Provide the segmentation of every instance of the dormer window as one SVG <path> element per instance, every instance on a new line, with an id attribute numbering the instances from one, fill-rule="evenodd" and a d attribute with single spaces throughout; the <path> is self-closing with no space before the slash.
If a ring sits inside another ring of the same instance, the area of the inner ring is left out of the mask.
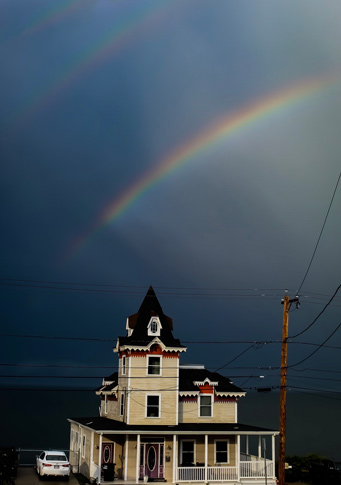
<path id="1" fill-rule="evenodd" d="M 212 395 L 200 395 L 199 398 L 199 416 L 202 417 L 212 417 Z"/>
<path id="2" fill-rule="evenodd" d="M 160 332 L 162 327 L 161 324 L 161 323 L 158 317 L 152 317 L 149 323 L 147 328 L 148 330 L 148 336 L 152 336 L 152 337 L 156 336 L 160 336 Z"/>

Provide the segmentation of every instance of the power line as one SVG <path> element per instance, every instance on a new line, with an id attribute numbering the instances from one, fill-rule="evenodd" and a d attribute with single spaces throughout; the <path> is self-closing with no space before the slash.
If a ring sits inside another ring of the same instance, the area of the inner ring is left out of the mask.
<path id="1" fill-rule="evenodd" d="M 290 338 L 295 338 L 303 334 L 304 333 L 316 323 L 316 322 L 325 311 L 331 303 L 340 289 L 341 287 L 341 283 L 337 288 L 332 296 L 328 302 L 325 306 L 312 322 L 303 330 L 295 335 L 291 336 L 288 337 Z"/>
<path id="2" fill-rule="evenodd" d="M 26 279 L 12 278 L 1 278 L 0 276 L 0 281 L 6 281 L 31 283 L 52 284 L 62 285 L 79 286 L 111 287 L 114 288 L 127 288 L 131 289 L 136 288 L 143 290 L 145 290 L 147 286 L 128 285 L 108 284 L 86 283 L 82 283 L 59 281 L 37 280 Z M 175 286 L 177 287 L 165 286 L 153 286 L 154 289 L 188 290 L 211 291 L 283 291 L 283 288 L 232 288 L 198 287 L 183 287 Z"/>
<path id="3" fill-rule="evenodd" d="M 338 326 L 336 328 L 327 338 L 324 342 L 319 345 L 317 349 L 316 349 L 310 354 L 306 357 L 300 361 L 294 364 L 287 367 L 287 368 L 291 368 L 296 366 L 304 362 L 314 355 L 317 351 L 321 349 L 324 345 L 337 331 L 340 327 L 341 325 L 341 321 Z"/>
<path id="4" fill-rule="evenodd" d="M 320 346 L 320 344 L 313 343 L 307 342 L 302 342 L 288 341 L 288 344 L 306 345 L 311 346 Z M 341 350 L 341 347 L 339 346 L 324 345 L 325 348 L 335 349 L 337 350 Z"/>
<path id="5" fill-rule="evenodd" d="M 114 342 L 118 339 L 103 338 L 81 337 L 50 336 L 42 335 L 11 334 L 9 333 L 0 333 L 0 337 L 22 338 L 35 339 L 62 340 L 80 341 L 109 342 Z M 217 345 L 217 344 L 222 345 L 250 344 L 252 344 L 251 346 L 270 344 L 280 344 L 283 342 L 280 340 L 275 340 L 253 341 L 243 340 L 245 341 L 182 341 L 182 344 Z M 320 344 L 309 342 L 303 342 L 301 341 L 297 342 L 288 340 L 288 344 L 319 346 Z M 337 346 L 324 346 L 327 348 L 341 350 L 341 347 Z M 225 364 L 224 368 L 226 366 L 229 364 Z M 241 355 L 246 351 L 243 351 Z"/>
<path id="6" fill-rule="evenodd" d="M 329 389 L 323 389 L 309 388 L 298 386 L 286 386 L 289 388 L 294 389 L 298 389 L 314 391 L 326 393 L 330 393 L 341 394 L 341 390 L 333 389 L 327 390 Z"/>
<path id="7" fill-rule="evenodd" d="M 54 282 L 39 280 L 31 280 L 7 278 L 0 278 L 0 286 L 11 287 L 68 291 L 79 292 L 88 292 L 114 294 L 136 295 L 146 293 L 138 288 L 145 288 L 146 287 L 123 285 L 104 285 L 88 283 Z M 275 293 L 266 295 L 265 291 L 284 291 L 280 288 L 226 288 L 184 287 L 158 287 L 165 290 L 169 289 L 173 290 L 186 291 L 181 293 L 174 291 L 164 291 L 158 292 L 159 295 L 166 296 L 189 297 L 193 297 L 223 299 L 272 299 L 277 298 L 282 295 Z M 250 294 L 240 293 L 225 294 L 221 292 L 254 292 Z M 300 297 L 316 298 L 307 294 Z M 193 294 L 187 291 L 195 291 Z M 210 293 L 202 293 L 207 290 Z M 257 292 L 263 292 L 258 295 Z M 221 293 L 213 293 L 218 291 Z"/>
<path id="8" fill-rule="evenodd" d="M 231 360 L 222 366 L 218 368 L 215 370 L 216 372 L 228 366 L 228 365 L 236 360 L 244 354 L 249 350 L 252 348 L 256 349 L 254 350 L 259 350 L 257 349 L 261 347 L 256 348 L 255 345 L 254 343 L 245 349 L 239 354 Z"/>
<path id="9" fill-rule="evenodd" d="M 341 176 L 341 172 L 340 172 L 334 191 L 327 211 L 321 230 L 317 241 L 310 261 L 308 267 L 301 283 L 298 290 L 297 289 L 297 293 L 298 295 L 306 279 L 315 256 L 319 243 L 327 221 L 330 210 L 332 206 L 333 202 L 338 186 Z"/>
<path id="10" fill-rule="evenodd" d="M 116 342 L 117 338 L 113 339 L 107 338 L 78 337 L 54 336 L 38 335 L 16 334 L 4 333 L 0 333 L 0 336 L 5 337 L 41 339 L 47 339 L 68 340 L 91 341 Z M 281 343 L 281 340 L 256 341 L 252 340 L 230 341 L 208 341 L 182 341 L 182 343 L 187 344 L 253 344 L 257 345 L 260 344 Z"/>
<path id="11" fill-rule="evenodd" d="M 187 293 L 165 292 L 160 292 L 157 294 L 164 296 L 174 296 L 184 298 L 184 297 L 224 299 L 239 299 L 243 300 L 252 299 L 259 299 L 266 300 L 278 298 L 280 294 L 273 294 L 269 295 L 263 294 L 258 295 L 252 294 L 244 294 L 200 293 Z M 60 286 L 37 285 L 16 283 L 8 283 L 0 282 L 0 286 L 10 287 L 29 288 L 40 289 L 57 290 L 79 292 L 87 292 L 111 294 L 145 294 L 141 291 L 113 290 L 90 288 L 79 288 Z M 246 290 L 238 290 L 241 291 L 248 291 Z"/>
<path id="12" fill-rule="evenodd" d="M 89 366 L 67 365 L 55 364 L 51 365 L 47 364 L 48 365 L 42 364 L 30 364 L 8 363 L 0 363 L 0 366 L 13 367 L 20 367 L 41 368 L 71 368 L 92 369 L 109 369 L 113 370 L 114 369 L 118 367 L 108 366 Z"/>
<path id="13" fill-rule="evenodd" d="M 341 379 L 328 378 L 324 377 L 305 376 L 298 375 L 294 376 L 292 376 L 292 375 L 288 378 L 293 379 L 299 379 L 316 380 L 330 381 L 337 382 L 341 382 Z"/>
<path id="14" fill-rule="evenodd" d="M 341 400 L 340 398 L 333 397 L 331 396 L 327 396 L 323 394 L 314 393 L 305 391 L 300 389 L 301 388 L 295 388 L 295 391 L 298 392 L 316 397 L 317 396 L 323 398 L 335 400 Z M 288 390 L 290 390 L 289 388 Z"/>
<path id="15" fill-rule="evenodd" d="M 313 371 L 317 372 L 332 373 L 336 373 L 341 374 L 341 371 L 334 370 L 320 369 L 313 368 L 295 369 L 293 368 L 289 370 L 291 370 L 297 372 Z"/>
<path id="16" fill-rule="evenodd" d="M 36 388 L 24 387 L 20 388 L 10 387 L 0 387 L 0 391 L 31 391 L 36 392 L 34 391 L 43 392 L 94 392 L 94 389 L 69 388 L 44 388 L 46 387 Z"/>

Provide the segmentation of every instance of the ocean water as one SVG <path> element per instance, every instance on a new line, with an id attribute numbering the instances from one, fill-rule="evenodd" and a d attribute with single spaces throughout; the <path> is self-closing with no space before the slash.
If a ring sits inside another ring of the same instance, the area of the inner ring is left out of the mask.
<path id="1" fill-rule="evenodd" d="M 0 446 L 14 446 L 18 448 L 42 450 L 48 448 L 68 449 L 69 443 L 69 423 L 66 418 L 86 416 L 97 416 L 100 402 L 95 392 L 65 391 L 53 392 L 24 390 L 26 391 L 0 391 Z M 296 454 L 303 455 L 315 453 L 341 461 L 340 434 L 341 436 L 340 401 L 321 395 L 311 395 L 296 393 L 288 393 L 287 406 L 287 442 L 286 451 L 288 455 Z M 240 399 L 238 422 L 279 430 L 279 392 L 261 393 L 255 393 L 249 392 L 246 397 Z"/>

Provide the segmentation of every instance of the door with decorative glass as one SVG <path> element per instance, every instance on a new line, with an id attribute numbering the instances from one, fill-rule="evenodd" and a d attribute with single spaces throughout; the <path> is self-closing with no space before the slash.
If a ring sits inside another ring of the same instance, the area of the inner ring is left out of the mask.
<path id="1" fill-rule="evenodd" d="M 150 442 L 146 443 L 141 443 L 140 454 L 140 480 L 146 476 L 150 479 L 155 480 L 164 478 L 164 443 L 156 442 Z"/>

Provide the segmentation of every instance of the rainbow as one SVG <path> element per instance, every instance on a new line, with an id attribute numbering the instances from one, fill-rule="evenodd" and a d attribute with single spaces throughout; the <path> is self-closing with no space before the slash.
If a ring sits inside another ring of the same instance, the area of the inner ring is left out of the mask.
<path id="1" fill-rule="evenodd" d="M 88 244 L 91 239 L 103 228 L 117 220 L 146 192 L 164 178 L 188 163 L 194 160 L 196 156 L 208 151 L 218 142 L 225 141 L 235 133 L 241 131 L 256 122 L 296 103 L 335 84 L 339 81 L 339 76 L 332 75 L 322 77 L 312 78 L 296 84 L 250 103 L 240 109 L 230 113 L 178 147 L 156 164 L 153 168 L 132 184 L 122 193 L 113 200 L 99 215 L 94 223 L 84 235 L 74 242 L 67 252 L 67 257 L 77 253 Z"/>
<path id="2" fill-rule="evenodd" d="M 93 69 L 99 64 L 108 60 L 121 48 L 128 42 L 133 40 L 137 35 L 151 28 L 152 24 L 159 20 L 167 14 L 169 8 L 173 6 L 172 1 L 164 1 L 155 6 L 146 2 L 137 2 L 138 8 L 135 8 L 133 12 L 126 10 L 118 23 L 113 26 L 110 30 L 101 36 L 98 40 L 69 63 L 48 86 L 31 94 L 25 102 L 12 115 L 7 123 L 8 127 L 17 124 L 22 124 L 28 121 L 35 114 L 52 102 L 57 95 L 75 81 L 82 75 Z M 77 4 L 72 2 L 68 4 L 69 8 L 74 8 Z"/>
<path id="3" fill-rule="evenodd" d="M 50 7 L 36 16 L 34 20 L 30 22 L 24 30 L 23 29 L 22 35 L 31 34 L 45 28 L 51 24 L 61 20 L 66 16 L 70 14 L 83 4 L 82 0 L 59 0 Z"/>

